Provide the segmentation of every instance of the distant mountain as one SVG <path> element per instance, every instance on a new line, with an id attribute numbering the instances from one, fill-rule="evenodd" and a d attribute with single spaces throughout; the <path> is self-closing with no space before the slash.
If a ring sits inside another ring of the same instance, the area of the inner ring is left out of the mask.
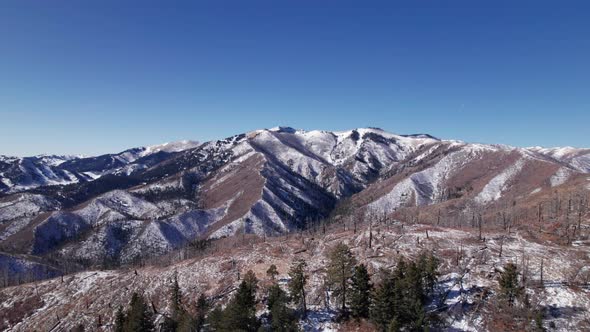
<path id="1" fill-rule="evenodd" d="M 117 154 L 110 154 L 93 157 L 61 156 L 53 155 L 44 155 L 20 158 L 0 155 L 0 192 L 17 192 L 44 186 L 59 185 L 65 185 L 75 183 L 92 181 L 106 174 L 119 173 L 130 174 L 140 169 L 144 169 L 156 163 L 164 160 L 174 153 L 199 146 L 199 142 L 189 141 L 182 141 L 152 146 L 130 149 Z"/>
<path id="2" fill-rule="evenodd" d="M 368 209 L 376 213 L 391 215 L 416 207 L 424 208 L 424 217 L 451 216 L 469 213 L 492 214 L 493 209 L 517 203 L 532 204 L 558 187 L 587 192 L 590 167 L 590 149 L 566 149 L 520 148 L 498 145 L 473 144 L 450 140 L 441 140 L 429 135 L 395 135 L 376 128 L 361 128 L 341 132 L 296 130 L 288 126 L 254 131 L 202 144 L 187 142 L 128 150 L 121 153 L 90 158 L 60 157 L 1 158 L 0 174 L 6 195 L 0 199 L 0 245 L 4 251 L 17 254 L 74 258 L 93 263 L 108 261 L 129 262 L 142 257 L 163 254 L 196 239 L 225 237 L 241 233 L 275 235 L 305 228 L 349 206 Z"/>
<path id="3" fill-rule="evenodd" d="M 571 167 L 579 171 L 586 172 L 590 172 L 590 149 L 583 149 L 571 147 L 560 147 L 550 148 L 532 147 L 527 149 L 536 152 L 540 154 L 554 159 L 560 162 L 566 163 Z"/>

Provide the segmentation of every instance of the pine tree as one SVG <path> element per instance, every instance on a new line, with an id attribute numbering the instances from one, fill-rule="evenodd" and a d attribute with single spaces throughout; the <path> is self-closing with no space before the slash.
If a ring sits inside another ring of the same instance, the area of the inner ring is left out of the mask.
<path id="1" fill-rule="evenodd" d="M 249 295 L 251 295 L 253 303 L 255 304 L 255 296 L 258 289 L 258 280 L 253 271 L 252 270 L 248 270 L 244 276 L 243 280 L 247 289 L 248 289 L 249 293 Z"/>
<path id="2" fill-rule="evenodd" d="M 523 288 L 519 286 L 518 279 L 518 270 L 516 265 L 512 263 L 509 263 L 504 266 L 504 270 L 499 277 L 498 280 L 500 288 L 500 296 L 507 302 L 509 306 L 513 306 L 515 299 L 523 294 Z"/>
<path id="3" fill-rule="evenodd" d="M 143 297 L 137 294 L 138 293 L 133 293 L 128 313 L 127 313 L 123 330 L 126 332 L 138 332 L 153 331 L 152 314 L 148 306 Z"/>
<path id="4" fill-rule="evenodd" d="M 182 295 L 178 281 L 178 274 L 175 270 L 170 285 L 170 298 L 172 313 L 171 317 L 173 321 L 178 321 L 180 317 L 181 317 L 183 313 L 182 302 Z"/>
<path id="5" fill-rule="evenodd" d="M 287 307 L 286 303 L 275 303 L 271 309 L 271 327 L 273 332 L 294 332 L 298 331 L 297 319 L 294 312 L 291 308 Z"/>
<path id="6" fill-rule="evenodd" d="M 370 277 L 365 265 L 362 264 L 355 267 L 354 273 L 352 277 L 352 282 L 350 296 L 350 303 L 351 313 L 354 318 L 368 318 L 369 314 L 370 300 L 370 293 L 373 285 L 370 282 Z"/>
<path id="7" fill-rule="evenodd" d="M 416 331 L 428 329 L 436 317 L 427 315 L 424 309 L 429 290 L 436 283 L 438 276 L 438 260 L 433 256 L 424 255 L 418 258 L 417 263 L 413 261 L 407 262 L 401 257 L 395 268 L 392 272 L 385 271 L 383 281 L 373 292 L 372 304 L 370 313 L 372 321 L 378 326 L 381 331 L 394 331 L 405 330 Z"/>
<path id="8" fill-rule="evenodd" d="M 210 329 L 213 331 L 224 331 L 224 312 L 220 306 L 218 305 L 210 312 L 206 320 L 209 325 Z"/>
<path id="9" fill-rule="evenodd" d="M 406 324 L 412 331 L 420 331 L 428 328 L 427 320 L 423 302 L 418 299 L 414 298 L 414 299 L 409 300 L 407 305 L 407 309 L 408 314 Z"/>
<path id="10" fill-rule="evenodd" d="M 397 319 L 395 318 L 393 318 L 389 323 L 388 327 L 387 328 L 387 332 L 399 332 L 400 330 L 400 324 L 399 324 Z"/>
<path id="11" fill-rule="evenodd" d="M 207 311 L 209 310 L 209 302 L 203 293 L 201 293 L 197 301 L 196 306 L 196 316 L 195 323 L 196 331 L 200 331 L 205 323 Z"/>
<path id="12" fill-rule="evenodd" d="M 236 293 L 223 311 L 219 306 L 212 310 L 207 319 L 209 327 L 212 331 L 225 332 L 235 331 L 254 332 L 259 328 L 260 323 L 256 315 L 256 294 L 258 287 L 258 280 L 252 271 L 248 271 L 240 284 Z M 203 295 L 197 303 L 197 308 L 200 313 L 199 315 L 202 319 L 208 305 Z"/>
<path id="13" fill-rule="evenodd" d="M 307 312 L 305 287 L 307 282 L 308 277 L 305 272 L 307 265 L 305 261 L 300 259 L 294 261 L 291 266 L 289 273 L 290 279 L 288 283 L 288 287 L 290 295 L 292 300 L 302 311 L 302 316 L 305 317 Z"/>
<path id="14" fill-rule="evenodd" d="M 409 326 L 413 329 L 420 329 L 425 323 L 425 315 L 423 307 L 426 297 L 422 280 L 422 272 L 418 266 L 413 260 L 406 265 L 406 272 L 398 287 L 403 295 L 402 298 L 402 304 L 399 308 L 399 315 L 398 322 L 404 326 Z"/>
<path id="15" fill-rule="evenodd" d="M 350 281 L 354 272 L 354 268 L 356 264 L 356 260 L 348 246 L 339 242 L 329 254 L 329 262 L 327 268 L 327 280 L 328 284 L 333 291 L 333 295 L 340 301 L 341 307 L 341 315 L 346 316 L 347 312 L 346 304 L 347 300 L 347 293 L 350 287 Z"/>
<path id="16" fill-rule="evenodd" d="M 124 327 L 125 321 L 126 320 L 125 315 L 123 311 L 123 308 L 120 306 L 117 311 L 115 318 L 115 325 L 114 332 L 122 332 L 124 331 Z"/>
<path id="17" fill-rule="evenodd" d="M 240 285 L 236 294 L 223 312 L 223 319 L 222 326 L 223 328 L 218 331 L 242 331 L 255 332 L 259 326 L 259 322 L 256 316 L 256 292 L 258 288 L 257 284 L 258 280 L 257 279 L 252 271 L 248 271 Z"/>
<path id="18" fill-rule="evenodd" d="M 286 293 L 282 290 L 278 284 L 274 283 L 269 289 L 268 292 L 267 303 L 267 307 L 270 311 L 271 310 L 274 304 L 283 301 L 288 301 L 288 297 Z"/>
<path id="19" fill-rule="evenodd" d="M 407 266 L 406 262 L 402 256 L 398 261 L 396 267 L 393 272 L 391 277 L 392 291 L 392 300 L 393 305 L 392 309 L 395 317 L 401 317 L 397 320 L 399 325 L 403 323 L 401 316 L 403 315 L 403 310 L 405 306 L 405 297 L 406 285 L 405 281 L 407 273 Z"/>
<path id="20" fill-rule="evenodd" d="M 273 282 L 278 274 L 279 274 L 277 269 L 276 265 L 272 264 L 266 272 L 267 276 L 269 276 Z"/>
<path id="21" fill-rule="evenodd" d="M 287 306 L 289 299 L 286 293 L 281 289 L 279 285 L 275 283 L 270 288 L 267 302 L 271 318 L 271 325 L 272 331 L 279 331 L 284 332 L 297 331 L 297 320 L 294 311 Z"/>
<path id="22" fill-rule="evenodd" d="M 379 327 L 381 331 L 385 331 L 388 327 L 389 324 L 394 317 L 395 311 L 394 295 L 395 287 L 392 276 L 387 275 L 379 286 L 375 288 L 372 297 L 372 305 L 370 311 L 371 320 Z"/>
<path id="23" fill-rule="evenodd" d="M 440 263 L 437 257 L 432 254 L 434 253 L 431 252 L 427 253 L 423 253 L 419 256 L 418 261 L 419 268 L 422 273 L 422 281 L 424 288 L 425 293 L 429 293 L 433 291 L 434 287 L 439 276 L 438 268 Z"/>
<path id="24" fill-rule="evenodd" d="M 175 332 L 197 332 L 201 329 L 197 327 L 197 325 L 195 319 L 189 314 L 185 311 L 184 311 L 176 323 L 176 328 Z"/>

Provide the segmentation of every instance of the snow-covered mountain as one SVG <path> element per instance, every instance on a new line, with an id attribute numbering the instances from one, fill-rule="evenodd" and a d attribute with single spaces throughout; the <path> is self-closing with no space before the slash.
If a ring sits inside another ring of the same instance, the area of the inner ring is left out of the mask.
<path id="1" fill-rule="evenodd" d="M 41 155 L 37 156 L 20 158 L 0 155 L 0 193 L 17 192 L 44 186 L 65 185 L 82 182 L 92 181 L 106 174 L 117 173 L 123 173 L 130 174 L 140 169 L 144 169 L 155 163 L 163 160 L 174 153 L 197 147 L 200 143 L 192 141 L 181 141 L 164 144 L 130 149 L 117 154 L 110 154 L 93 157 L 73 156 Z"/>
<path id="2" fill-rule="evenodd" d="M 584 172 L 590 172 L 590 149 L 585 149 L 570 147 L 558 147 L 550 148 L 532 147 L 528 150 L 533 151 L 546 156 L 567 164 L 571 167 L 577 170 Z"/>
<path id="3" fill-rule="evenodd" d="M 564 149 L 520 148 L 498 145 L 473 144 L 450 140 L 440 140 L 429 135 L 395 135 L 376 128 L 360 128 L 342 132 L 296 130 L 287 126 L 254 131 L 202 144 L 187 142 L 128 150 L 118 154 L 87 158 L 57 159 L 51 164 L 47 161 L 22 169 L 25 158 L 8 162 L 1 172 L 6 192 L 25 191 L 0 198 L 0 245 L 7 251 L 15 253 L 72 257 L 93 262 L 109 261 L 128 262 L 145 255 L 153 256 L 178 248 L 196 239 L 225 237 L 241 233 L 275 235 L 304 228 L 350 206 L 365 208 L 386 215 L 415 207 L 436 207 L 439 215 L 489 209 L 518 201 L 524 204 L 559 187 L 588 190 L 590 149 Z M 33 180 L 32 174 L 43 174 Z M 19 172 L 26 175 L 7 176 Z M 63 187 L 59 181 L 71 184 Z"/>

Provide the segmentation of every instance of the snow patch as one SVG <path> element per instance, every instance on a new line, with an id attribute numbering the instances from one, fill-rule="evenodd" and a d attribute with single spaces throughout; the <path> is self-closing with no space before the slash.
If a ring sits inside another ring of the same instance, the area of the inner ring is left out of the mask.
<path id="1" fill-rule="evenodd" d="M 564 167 L 562 167 L 558 169 L 558 170 L 555 174 L 551 176 L 549 180 L 551 185 L 551 187 L 555 187 L 565 183 L 572 174 L 572 171 Z"/>
<path id="2" fill-rule="evenodd" d="M 525 164 L 524 158 L 520 158 L 518 161 L 511 166 L 507 168 L 493 178 L 487 183 L 479 194 L 475 198 L 475 202 L 482 204 L 497 200 L 502 196 L 502 192 L 506 189 L 508 182 L 512 179 L 521 171 Z"/>

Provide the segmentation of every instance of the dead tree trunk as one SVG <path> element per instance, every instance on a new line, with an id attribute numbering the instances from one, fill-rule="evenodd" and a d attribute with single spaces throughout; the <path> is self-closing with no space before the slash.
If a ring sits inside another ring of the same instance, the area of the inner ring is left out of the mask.
<path id="1" fill-rule="evenodd" d="M 369 223 L 369 249 L 373 248 L 372 247 L 372 237 L 373 239 L 372 230 L 372 220 L 370 220 Z"/>
<path id="2" fill-rule="evenodd" d="M 543 270 L 544 260 L 542 257 L 540 267 L 540 286 L 542 287 L 544 286 L 543 275 Z"/>

